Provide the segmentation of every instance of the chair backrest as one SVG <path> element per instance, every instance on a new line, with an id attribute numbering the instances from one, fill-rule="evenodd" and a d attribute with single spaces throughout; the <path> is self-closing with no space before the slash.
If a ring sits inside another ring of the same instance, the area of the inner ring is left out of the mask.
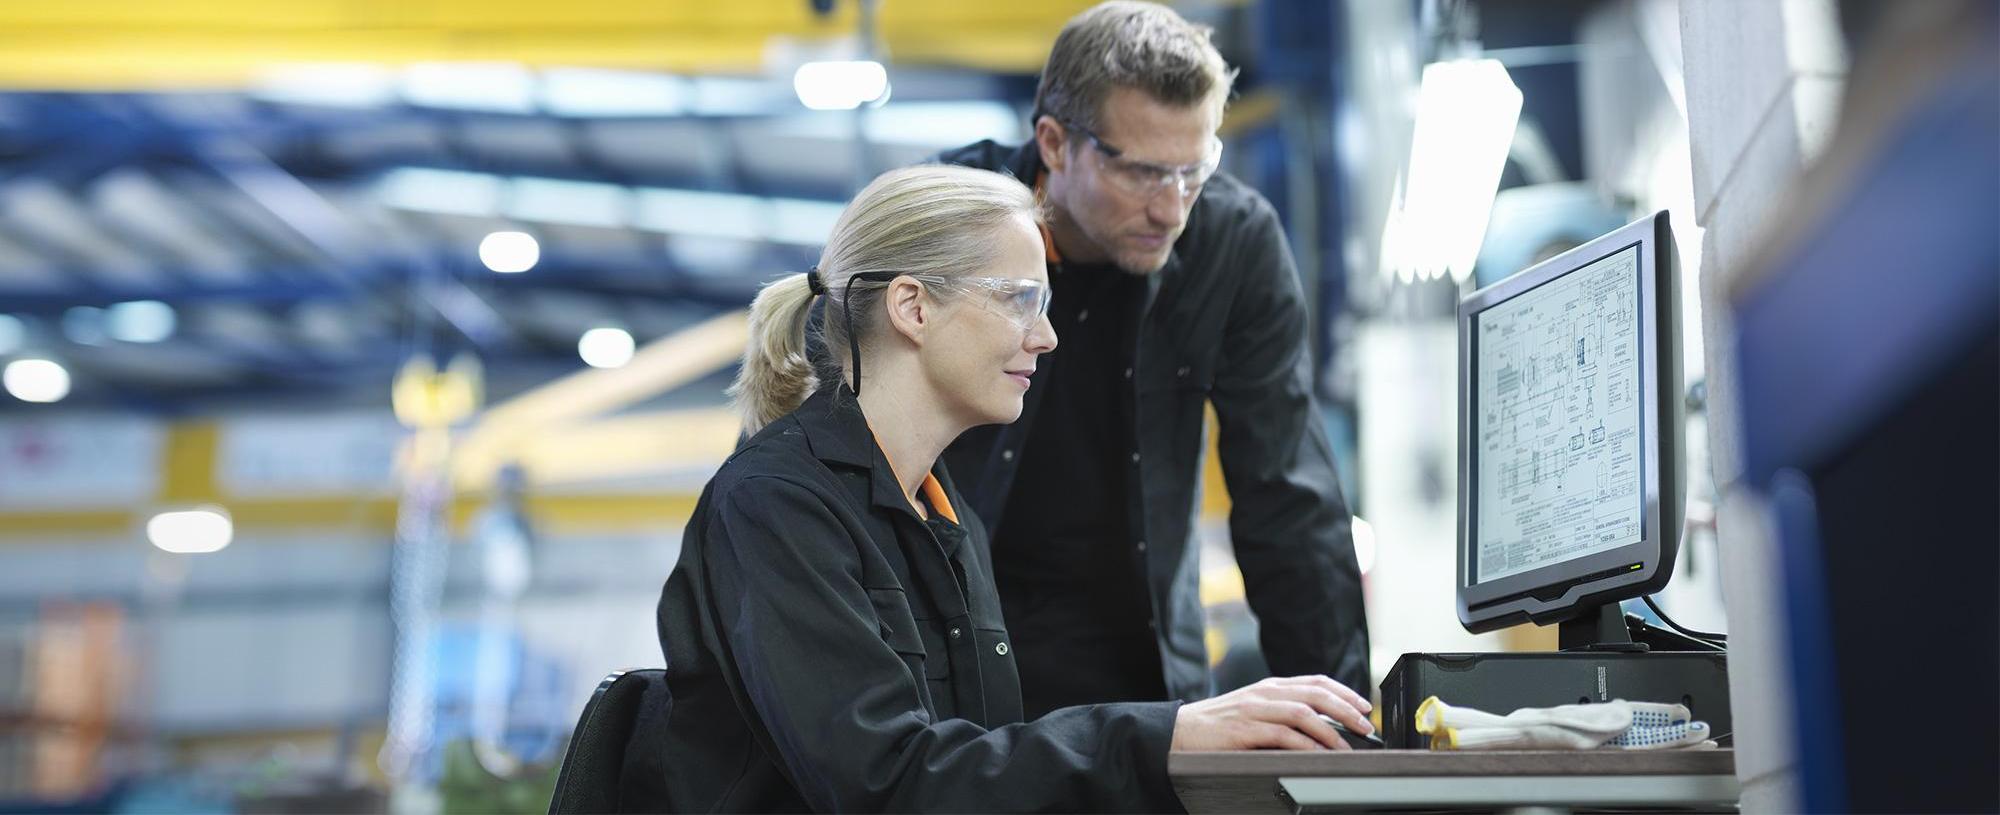
<path id="1" fill-rule="evenodd" d="M 565 755 L 549 810 L 551 815 L 579 815 L 620 812 L 622 777 L 628 742 L 649 693 L 662 698 L 667 692 L 664 669 L 636 669 L 610 673 L 600 684 L 583 710 Z"/>

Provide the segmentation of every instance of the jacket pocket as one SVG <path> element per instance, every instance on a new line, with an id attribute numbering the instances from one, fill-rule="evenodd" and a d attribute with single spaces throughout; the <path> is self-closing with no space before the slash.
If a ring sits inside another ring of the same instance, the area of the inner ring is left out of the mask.
<path id="1" fill-rule="evenodd" d="M 935 695 L 939 688 L 929 676 L 934 664 L 941 665 L 946 661 L 944 653 L 928 651 L 925 638 L 910 609 L 906 592 L 900 588 L 868 589 L 883 640 L 902 659 L 926 711 L 935 717 L 938 713 Z"/>
<path id="2" fill-rule="evenodd" d="M 953 683 L 951 667 L 950 641 L 943 621 L 932 619 L 918 620 L 920 634 L 927 652 L 922 675 L 935 714 L 941 718 L 959 717 L 963 715 L 956 688 Z"/>
<path id="3" fill-rule="evenodd" d="M 884 641 L 899 654 L 914 655 L 920 658 L 925 654 L 924 644 L 911 610 L 904 590 L 899 588 L 867 589 L 877 620 L 880 633 Z"/>

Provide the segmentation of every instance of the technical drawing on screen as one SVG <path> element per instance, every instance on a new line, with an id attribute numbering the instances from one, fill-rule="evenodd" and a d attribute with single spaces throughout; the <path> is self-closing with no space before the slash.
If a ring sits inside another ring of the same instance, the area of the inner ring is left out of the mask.
<path id="1" fill-rule="evenodd" d="M 1534 568 L 1639 541 L 1643 516 L 1639 321 L 1635 317 L 1640 286 L 1638 246 L 1633 245 L 1481 313 L 1476 317 L 1478 486 L 1482 517 L 1477 529 L 1477 583 L 1512 576 Z"/>

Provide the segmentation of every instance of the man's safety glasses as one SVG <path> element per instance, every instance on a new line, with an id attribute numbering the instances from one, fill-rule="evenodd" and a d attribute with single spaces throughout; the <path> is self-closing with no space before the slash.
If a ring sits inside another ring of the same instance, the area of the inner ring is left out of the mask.
<path id="1" fill-rule="evenodd" d="M 1099 164 L 1105 178 L 1115 187 L 1129 194 L 1147 198 L 1168 189 L 1175 189 L 1183 199 L 1190 199 L 1197 195 L 1219 167 L 1223 146 L 1219 139 L 1211 139 L 1207 155 L 1203 160 L 1190 165 L 1170 166 L 1126 158 L 1123 150 L 1108 143 L 1089 129 L 1069 122 L 1061 122 L 1067 128 L 1086 137 L 1101 158 Z"/>

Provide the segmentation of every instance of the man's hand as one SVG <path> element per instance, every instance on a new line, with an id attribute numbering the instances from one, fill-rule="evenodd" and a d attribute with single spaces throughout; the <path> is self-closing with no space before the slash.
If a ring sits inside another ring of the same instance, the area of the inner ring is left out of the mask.
<path id="1" fill-rule="evenodd" d="M 1270 678 L 1214 698 L 1183 705 L 1178 711 L 1170 749 L 1177 751 L 1211 751 L 1252 749 L 1337 750 L 1351 749 L 1335 727 L 1319 717 L 1322 713 L 1357 734 L 1368 734 L 1375 730 L 1365 714 L 1373 708 L 1363 696 L 1323 675 Z"/>

